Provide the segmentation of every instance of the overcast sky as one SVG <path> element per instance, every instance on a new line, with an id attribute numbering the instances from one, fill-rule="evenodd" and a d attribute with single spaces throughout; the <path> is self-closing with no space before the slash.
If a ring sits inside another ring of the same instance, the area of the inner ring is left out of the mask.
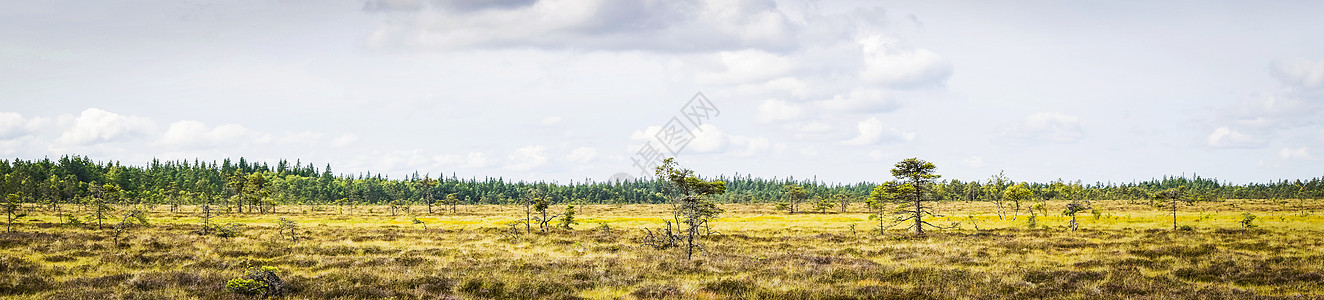
<path id="1" fill-rule="evenodd" d="M 892 163 L 911 156 L 933 161 L 945 179 L 983 179 L 1002 170 L 1018 181 L 1072 180 L 1117 182 L 1193 173 L 1239 183 L 1324 176 L 1324 2 L 1314 1 L 843 1 L 421 0 L 347 1 L 82 1 L 0 1 L 0 157 L 30 159 L 75 154 L 139 165 L 154 158 L 216 160 L 231 156 L 271 162 L 281 158 L 332 166 L 337 173 L 382 172 L 398 177 L 414 172 L 534 180 L 602 180 L 618 172 L 639 173 L 631 159 L 699 91 L 721 112 L 693 131 L 698 136 L 677 155 L 680 163 L 705 175 L 742 173 L 763 177 L 813 177 L 832 182 L 885 181 Z"/>

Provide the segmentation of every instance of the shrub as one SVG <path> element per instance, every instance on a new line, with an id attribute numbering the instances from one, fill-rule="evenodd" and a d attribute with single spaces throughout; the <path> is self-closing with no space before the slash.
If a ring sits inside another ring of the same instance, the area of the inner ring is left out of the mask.
<path id="1" fill-rule="evenodd" d="M 257 267 L 247 270 L 244 276 L 239 278 L 231 279 L 226 283 L 226 290 L 235 293 L 249 295 L 259 295 L 263 297 L 279 296 L 286 286 L 277 274 L 279 271 L 276 267 L 266 266 L 263 267 Z"/>
<path id="2" fill-rule="evenodd" d="M 1243 227 L 1247 229 L 1257 227 L 1252 222 L 1258 217 L 1253 214 L 1249 213 L 1243 213 L 1242 216 L 1243 218 L 1238 223 L 1242 225 Z"/>

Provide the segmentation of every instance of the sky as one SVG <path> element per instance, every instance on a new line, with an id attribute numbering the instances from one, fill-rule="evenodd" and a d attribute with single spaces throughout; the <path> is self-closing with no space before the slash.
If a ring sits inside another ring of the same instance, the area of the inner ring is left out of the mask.
<path id="1" fill-rule="evenodd" d="M 675 159 L 702 175 L 814 178 L 827 182 L 887 181 L 893 164 L 910 156 L 933 162 L 944 179 L 982 180 L 1000 172 L 1017 181 L 1127 182 L 1193 174 L 1238 183 L 1324 176 L 1324 19 L 1324 2 L 1312 1 L 648 1 L 632 0 L 80 1 L 0 1 L 0 158 L 39 159 L 74 154 L 135 165 L 160 160 L 246 158 L 273 164 L 280 159 L 331 166 L 336 173 L 430 174 L 570 182 L 641 173 L 634 161 L 675 132 L 672 123 L 700 92 L 714 110 L 686 127 Z"/>

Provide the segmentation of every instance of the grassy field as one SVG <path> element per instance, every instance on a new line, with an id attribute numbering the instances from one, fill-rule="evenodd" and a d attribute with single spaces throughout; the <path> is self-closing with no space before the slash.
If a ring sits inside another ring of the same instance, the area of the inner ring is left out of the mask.
<path id="1" fill-rule="evenodd" d="M 151 226 L 131 229 L 120 245 L 113 245 L 113 229 L 62 225 L 59 217 L 39 210 L 22 220 L 14 233 L 0 235 L 0 296 L 15 298 L 88 299 L 137 298 L 248 298 L 225 290 L 227 280 L 242 276 L 249 267 L 274 266 L 287 285 L 283 297 L 316 299 L 339 298 L 672 298 L 695 299 L 756 298 L 802 299 L 905 298 L 1322 298 L 1324 292 L 1324 203 L 1228 200 L 1182 207 L 1177 221 L 1194 229 L 1173 231 L 1170 216 L 1148 205 L 1123 201 L 1095 201 L 1100 214 L 1080 213 L 1080 231 L 1067 231 L 1062 202 L 1049 202 L 1048 216 L 1038 216 L 1039 228 L 1027 228 L 1024 210 L 1016 220 L 1001 220 L 990 203 L 942 203 L 935 224 L 961 223 L 957 229 L 936 230 L 921 238 L 896 229 L 879 236 L 877 225 L 858 203 L 853 212 L 791 215 L 772 210 L 772 205 L 722 205 L 727 212 L 713 222 L 713 235 L 701 240 L 708 250 L 688 261 L 680 249 L 660 250 L 639 245 L 645 228 L 659 229 L 670 215 L 668 205 L 580 205 L 576 230 L 514 235 L 506 224 L 523 217 L 521 207 L 461 206 L 458 212 L 415 216 L 426 223 L 426 230 L 407 213 L 391 216 L 385 207 L 359 207 L 352 213 L 328 206 L 312 213 L 307 206 L 283 206 L 274 214 L 225 214 L 212 221 L 243 224 L 241 236 L 229 238 L 192 234 L 200 220 L 190 207 L 176 214 L 160 206 L 150 213 Z M 277 234 L 277 218 L 295 220 L 301 240 L 293 242 Z M 1238 223 L 1245 211 L 1256 215 L 1255 228 L 1245 229 Z"/>

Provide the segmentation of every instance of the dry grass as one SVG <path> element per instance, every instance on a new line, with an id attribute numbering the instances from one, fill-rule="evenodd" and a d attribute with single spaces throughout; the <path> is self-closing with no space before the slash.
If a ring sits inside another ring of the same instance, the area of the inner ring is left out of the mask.
<path id="1" fill-rule="evenodd" d="M 988 203 L 942 203 L 939 224 L 961 221 L 960 227 L 915 238 L 899 230 L 877 235 L 877 222 L 861 212 L 791 215 L 771 210 L 773 205 L 723 205 L 728 212 L 714 222 L 715 235 L 704 240 L 709 252 L 689 261 L 677 250 L 658 250 L 639 246 L 642 227 L 658 228 L 669 215 L 667 205 L 580 205 L 578 230 L 513 236 L 506 224 L 523 216 L 516 207 L 462 206 L 458 214 L 419 215 L 429 230 L 411 222 L 411 215 L 390 216 L 385 207 L 357 208 L 353 215 L 327 206 L 318 211 L 289 205 L 273 215 L 223 215 L 214 221 L 246 224 L 241 237 L 225 238 L 192 235 L 199 221 L 194 213 L 171 214 L 162 207 L 152 212 L 153 227 L 134 229 L 124 246 L 112 245 L 111 230 L 57 225 L 59 218 L 39 211 L 17 228 L 23 232 L 0 235 L 0 297 L 84 299 L 129 298 L 245 298 L 224 291 L 225 280 L 239 277 L 248 266 L 277 266 L 290 288 L 286 297 L 316 299 L 343 298 L 746 298 L 817 299 L 892 298 L 1222 298 L 1324 297 L 1324 203 L 1232 201 L 1183 207 L 1178 223 L 1195 227 L 1190 231 L 1171 231 L 1171 217 L 1146 205 L 1098 200 L 1099 218 L 1082 212 L 1080 232 L 1065 230 L 1066 218 L 1055 211 L 1038 218 L 1042 228 L 1026 228 L 1024 214 L 1013 221 L 1000 219 Z M 279 240 L 275 220 L 281 216 L 297 221 L 305 241 Z M 1245 211 L 1258 215 L 1257 228 L 1243 230 L 1237 222 Z M 1047 206 L 1059 211 L 1064 203 L 1053 202 Z"/>

